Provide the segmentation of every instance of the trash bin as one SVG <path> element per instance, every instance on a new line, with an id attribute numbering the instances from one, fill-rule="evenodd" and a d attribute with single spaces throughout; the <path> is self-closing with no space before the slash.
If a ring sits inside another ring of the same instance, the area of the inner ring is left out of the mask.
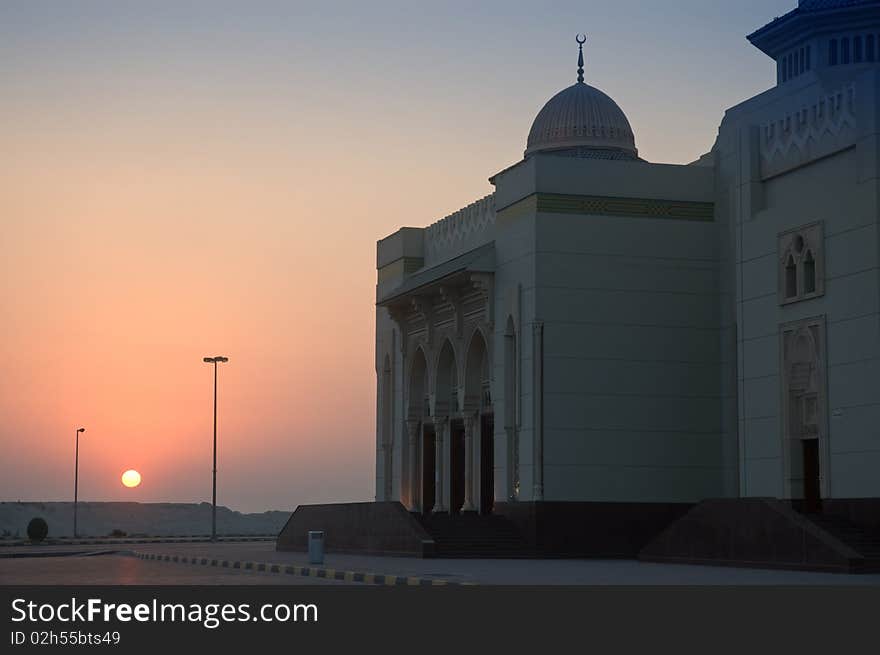
<path id="1" fill-rule="evenodd" d="M 308 531 L 308 546 L 309 564 L 323 564 L 324 554 L 324 531 Z"/>

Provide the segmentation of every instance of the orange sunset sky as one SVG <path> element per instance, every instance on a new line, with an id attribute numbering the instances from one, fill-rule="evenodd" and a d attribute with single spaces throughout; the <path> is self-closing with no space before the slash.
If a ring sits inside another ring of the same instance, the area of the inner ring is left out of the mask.
<path id="1" fill-rule="evenodd" d="M 219 503 L 241 510 L 290 509 L 299 504 L 374 498 L 375 426 L 374 318 L 375 242 L 401 225 L 424 226 L 492 191 L 487 177 L 520 159 L 531 120 L 546 100 L 576 79 L 575 31 L 588 32 L 586 79 L 616 99 L 632 121 L 641 155 L 648 160 L 687 163 L 710 149 L 725 108 L 773 84 L 773 64 L 745 42 L 744 35 L 795 6 L 794 0 L 684 0 L 677 2 L 582 0 L 578 2 L 357 2 L 3 2 L 0 8 L 0 140 L 5 154 L 0 181 L 0 500 L 72 500 L 75 428 L 86 427 L 80 446 L 80 500 L 210 501 L 212 373 L 202 356 L 220 354 L 231 358 L 220 370 Z M 126 490 L 118 478 L 129 467 L 142 472 L 143 485 Z"/>

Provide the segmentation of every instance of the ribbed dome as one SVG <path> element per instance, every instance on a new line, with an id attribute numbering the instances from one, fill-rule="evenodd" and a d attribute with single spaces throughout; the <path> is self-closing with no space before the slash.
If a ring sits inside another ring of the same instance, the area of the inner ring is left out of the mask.
<path id="1" fill-rule="evenodd" d="M 529 134 L 525 156 L 544 151 L 556 151 L 560 154 L 570 154 L 574 156 L 609 159 L 639 159 L 633 132 L 626 116 L 613 99 L 595 87 L 579 82 L 558 93 L 546 103 L 535 119 Z"/>

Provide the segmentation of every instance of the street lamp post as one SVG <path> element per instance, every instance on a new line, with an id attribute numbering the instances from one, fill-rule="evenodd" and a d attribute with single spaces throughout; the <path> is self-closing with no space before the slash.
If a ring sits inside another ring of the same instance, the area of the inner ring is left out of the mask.
<path id="1" fill-rule="evenodd" d="M 73 528 L 74 538 L 78 537 L 77 522 L 78 489 L 78 442 L 80 433 L 85 432 L 85 428 L 80 427 L 76 431 L 75 467 L 75 482 L 74 505 L 74 523 Z"/>
<path id="2" fill-rule="evenodd" d="M 212 541 L 216 541 L 216 488 L 217 466 L 217 364 L 228 362 L 228 358 L 223 356 L 217 356 L 213 357 L 203 357 L 204 363 L 212 363 L 214 367 L 214 395 L 213 418 L 213 473 L 212 496 Z"/>

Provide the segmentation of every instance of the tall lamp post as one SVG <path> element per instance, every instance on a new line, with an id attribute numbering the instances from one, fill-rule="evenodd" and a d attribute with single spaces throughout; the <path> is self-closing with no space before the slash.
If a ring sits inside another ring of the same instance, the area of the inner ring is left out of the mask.
<path id="1" fill-rule="evenodd" d="M 228 362 L 228 358 L 223 356 L 216 356 L 214 357 L 204 357 L 203 362 L 213 364 L 214 368 L 214 395 L 213 418 L 213 474 L 212 497 L 212 541 L 216 541 L 216 488 L 217 466 L 217 364 Z"/>
<path id="2" fill-rule="evenodd" d="M 74 538 L 78 538 L 77 521 L 78 488 L 78 442 L 80 433 L 85 432 L 85 428 L 81 427 L 76 430 L 75 468 L 75 482 L 74 505 L 74 524 L 73 528 Z"/>

